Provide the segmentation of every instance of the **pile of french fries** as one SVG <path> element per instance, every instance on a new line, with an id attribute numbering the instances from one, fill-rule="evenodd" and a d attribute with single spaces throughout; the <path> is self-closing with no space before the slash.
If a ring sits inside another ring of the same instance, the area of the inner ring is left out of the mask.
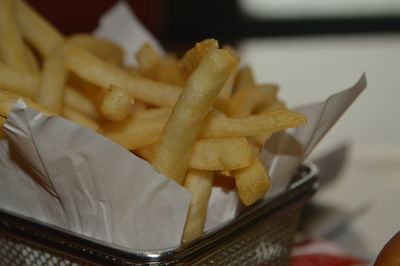
<path id="1" fill-rule="evenodd" d="M 268 171 L 260 159 L 260 152 L 265 142 L 274 132 L 304 125 L 307 119 L 304 115 L 288 109 L 277 97 L 278 87 L 272 84 L 257 84 L 249 67 L 240 65 L 240 59 L 236 51 L 230 46 L 220 48 L 216 40 L 208 39 L 198 43 L 180 58 L 167 54 L 159 54 L 150 44 L 145 44 L 135 55 L 138 67 L 123 65 L 124 52 L 121 47 L 107 40 L 101 39 L 89 34 L 63 35 L 23 0 L 0 0 L 0 125 L 4 124 L 11 108 L 20 97 L 31 107 L 48 115 L 58 115 L 91 129 L 109 138 L 150 163 L 159 171 L 191 191 L 192 197 L 182 240 L 184 242 L 190 241 L 202 235 L 211 189 L 216 184 L 235 187 L 240 198 L 245 205 L 249 205 L 264 197 L 270 186 Z"/>

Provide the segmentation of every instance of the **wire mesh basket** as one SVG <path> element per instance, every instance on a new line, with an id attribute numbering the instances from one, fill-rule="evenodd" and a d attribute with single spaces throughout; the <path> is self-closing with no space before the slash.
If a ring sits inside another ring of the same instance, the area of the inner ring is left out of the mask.
<path id="1" fill-rule="evenodd" d="M 0 211 L 0 265 L 275 265 L 273 266 L 288 265 L 293 238 L 296 231 L 302 208 L 315 192 L 317 188 L 317 170 L 313 164 L 307 164 L 300 167 L 288 191 L 271 201 L 255 206 L 233 221 L 219 227 L 205 234 L 200 238 L 184 245 L 166 250 L 148 251 L 129 251 L 108 246 L 104 243 L 90 239 L 4 211 Z"/>

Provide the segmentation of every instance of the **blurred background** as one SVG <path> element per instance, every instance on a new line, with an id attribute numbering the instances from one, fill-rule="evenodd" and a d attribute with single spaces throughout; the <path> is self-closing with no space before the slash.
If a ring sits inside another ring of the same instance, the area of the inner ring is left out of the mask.
<path id="1" fill-rule="evenodd" d="M 366 72 L 368 87 L 328 134 L 313 153 L 311 161 L 342 145 L 348 153 L 339 155 L 346 159 L 342 165 L 330 165 L 339 168 L 339 175 L 328 187 L 321 189 L 314 200 L 343 212 L 342 222 L 330 237 L 352 252 L 366 259 L 375 258 L 381 248 L 400 229 L 400 214 L 398 206 L 400 199 L 400 124 L 399 120 L 400 78 L 400 0 L 236 0 L 230 1 L 132 0 L 127 1 L 142 23 L 158 38 L 165 49 L 180 55 L 197 41 L 207 38 L 216 38 L 223 44 L 228 43 L 234 45 L 240 52 L 243 64 L 251 64 L 257 81 L 278 83 L 281 87 L 280 95 L 291 107 L 324 100 L 330 95 L 351 86 Z M 116 2 L 103 0 L 93 1 L 68 1 L 30 0 L 31 4 L 63 32 L 67 34 L 82 31 L 91 31 L 96 27 L 99 16 Z"/>

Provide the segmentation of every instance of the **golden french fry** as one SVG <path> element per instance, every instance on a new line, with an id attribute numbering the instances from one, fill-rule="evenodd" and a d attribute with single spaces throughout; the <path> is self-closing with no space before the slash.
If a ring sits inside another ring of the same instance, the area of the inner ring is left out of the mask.
<path id="1" fill-rule="evenodd" d="M 226 101 L 227 100 L 231 97 L 236 79 L 237 73 L 238 72 L 237 67 L 231 74 L 224 86 L 221 90 L 219 96 L 219 98 Z M 225 45 L 224 44 L 223 49 L 228 51 L 233 57 L 237 59 L 239 65 L 240 58 L 237 51 L 231 46 L 229 45 Z"/>
<path id="2" fill-rule="evenodd" d="M 243 119 L 229 118 L 223 114 L 215 111 L 210 112 L 206 117 L 202 128 L 199 137 L 204 138 L 218 138 L 241 137 L 254 136 L 267 134 L 293 127 L 297 127 L 306 124 L 307 120 L 303 114 L 286 109 L 278 110 L 251 116 Z M 117 124 L 112 124 L 105 127 L 105 135 L 129 150 L 136 149 L 140 147 L 157 143 L 160 139 L 165 125 L 169 117 L 170 109 L 163 108 L 158 110 L 163 114 L 155 118 L 145 119 L 147 118 L 128 117 L 127 120 Z M 140 127 L 140 123 L 143 123 L 143 128 Z M 146 110 L 147 113 L 152 110 Z"/>
<path id="3" fill-rule="evenodd" d="M 76 45 L 76 46 L 88 51 L 102 59 L 112 64 L 117 65 L 121 65 L 123 62 L 124 50 L 118 45 L 107 40 L 96 37 L 92 35 L 88 34 L 79 33 L 68 37 L 68 43 L 72 45 Z"/>
<path id="4" fill-rule="evenodd" d="M 131 75 L 138 78 L 143 77 L 139 69 L 133 66 L 128 66 L 124 67 L 124 70 Z"/>
<path id="5" fill-rule="evenodd" d="M 26 56 L 25 57 L 26 53 L 24 45 L 17 22 L 14 10 L 14 0 L 1 0 L 0 3 L 0 52 L 2 59 L 5 64 L 10 66 L 18 70 L 25 72 L 32 72 L 33 70 L 29 64 L 29 60 Z"/>
<path id="6" fill-rule="evenodd" d="M 260 159 L 257 153 L 253 152 L 253 157 L 250 166 L 241 169 L 235 170 L 233 172 L 238 193 L 241 200 L 247 207 L 259 199 L 263 198 L 268 191 L 270 187 L 270 183 L 268 173 L 266 168 Z"/>
<path id="7" fill-rule="evenodd" d="M 64 62 L 64 54 L 67 46 L 63 44 L 59 47 L 55 48 L 53 52 L 45 59 L 42 70 L 40 76 L 39 88 L 38 93 L 36 100 L 38 103 L 57 113 L 61 113 L 63 105 L 63 97 L 66 79 L 67 79 L 68 70 Z"/>
<path id="8" fill-rule="evenodd" d="M 189 168 L 203 170 L 232 170 L 244 168 L 250 165 L 252 156 L 251 150 L 248 143 L 245 138 L 238 137 L 234 138 L 214 138 L 197 140 L 194 146 L 190 159 Z"/>
<path id="9" fill-rule="evenodd" d="M 38 74 L 40 70 L 39 62 L 38 61 L 36 57 L 33 52 L 26 43 L 23 44 L 24 48 L 24 53 L 28 63 L 30 69 L 33 74 Z"/>
<path id="10" fill-rule="evenodd" d="M 54 115 L 54 113 L 46 108 L 32 101 L 30 98 L 24 97 L 13 92 L 8 91 L 4 90 L 0 90 L 0 116 L 7 117 L 12 107 L 17 101 L 19 99 L 23 99 L 23 100 L 27 105 L 33 109 L 34 109 L 47 115 Z"/>
<path id="11" fill-rule="evenodd" d="M 135 98 L 154 105 L 164 107 L 170 107 L 175 104 L 181 90 L 180 87 L 154 81 L 147 79 L 138 78 L 130 75 L 122 69 L 116 67 L 105 62 L 99 58 L 81 49 L 70 47 L 66 56 L 66 60 L 68 68 L 83 79 L 93 83 L 105 89 L 112 85 L 127 89 Z"/>
<path id="12" fill-rule="evenodd" d="M 171 84 L 182 86 L 184 85 L 185 81 L 180 71 L 180 66 L 179 62 L 171 55 L 167 55 L 162 57 L 146 71 L 144 73 L 145 76 L 154 80 Z"/>
<path id="13" fill-rule="evenodd" d="M 237 74 L 237 70 L 235 69 L 230 75 L 228 79 L 224 85 L 219 95 L 219 98 L 226 100 L 227 100 L 231 97 L 235 80 Z"/>
<path id="14" fill-rule="evenodd" d="M 266 142 L 272 135 L 272 133 L 265 133 L 263 134 L 262 134 L 255 136 L 247 137 L 261 150 L 263 148 Z"/>
<path id="15" fill-rule="evenodd" d="M 0 89 L 4 89 L 9 90 L 27 97 L 35 98 L 37 94 L 39 84 L 39 80 L 38 76 L 30 73 L 24 73 L 11 68 L 0 63 Z"/>
<path id="16" fill-rule="evenodd" d="M 201 61 L 210 51 L 218 49 L 218 41 L 217 41 L 213 39 L 207 39 L 197 43 L 196 44 L 193 48 L 186 52 L 182 59 L 180 63 L 181 67 L 180 66 L 180 71 L 185 81 L 197 67 Z"/>
<path id="17" fill-rule="evenodd" d="M 161 56 L 154 48 L 150 43 L 146 43 L 135 53 L 135 58 L 141 70 L 145 72 L 148 70 L 155 64 L 160 60 Z"/>
<path id="18" fill-rule="evenodd" d="M 202 128 L 199 137 L 204 138 L 234 137 L 247 136 L 256 136 L 261 134 L 277 132 L 289 128 L 302 126 L 307 123 L 307 119 L 305 115 L 285 108 L 278 108 L 280 109 L 275 109 L 267 113 L 262 113 L 243 118 L 230 118 L 219 112 L 214 111 L 209 113 L 205 120 Z"/>
<path id="19" fill-rule="evenodd" d="M 244 168 L 250 165 L 252 158 L 252 154 L 249 146 L 245 138 L 221 138 L 217 139 L 205 139 L 196 141 L 190 160 L 189 168 L 201 170 L 217 170 L 224 171 Z M 147 161 L 151 163 L 154 159 L 157 148 L 157 144 L 153 144 L 133 150 L 134 153 Z"/>
<path id="20" fill-rule="evenodd" d="M 71 87 L 67 86 L 65 89 L 64 96 L 64 106 L 75 110 L 95 120 L 98 118 L 98 114 L 96 106 L 95 106 L 91 100 L 82 93 L 79 91 Z"/>
<path id="21" fill-rule="evenodd" d="M 5 133 L 3 129 L 3 125 L 5 124 L 6 120 L 6 118 L 2 116 L 0 116 L 0 139 L 4 138 L 5 137 Z"/>
<path id="22" fill-rule="evenodd" d="M 103 127 L 103 134 L 107 137 L 118 143 L 122 146 L 129 150 L 133 150 L 136 149 L 159 142 L 162 131 L 172 110 L 165 108 L 158 108 L 156 109 L 150 109 L 135 113 L 135 114 L 127 117 L 124 121 L 117 123 L 111 123 Z"/>
<path id="23" fill-rule="evenodd" d="M 226 50 L 234 57 L 239 61 L 240 60 L 240 56 L 238 51 L 233 46 L 228 44 L 224 44 L 222 48 L 222 49 Z"/>
<path id="24" fill-rule="evenodd" d="M 236 79 L 234 87 L 235 91 L 239 91 L 253 86 L 256 85 L 255 81 L 254 76 L 250 67 L 248 66 L 244 66 L 244 67 L 240 69 L 236 77 Z"/>
<path id="25" fill-rule="evenodd" d="M 208 202 L 211 192 L 214 179 L 214 172 L 210 171 L 206 171 L 189 169 L 185 179 L 184 186 L 187 189 L 192 192 L 192 196 L 187 217 L 186 220 L 183 234 L 182 239 L 183 242 L 188 242 L 193 240 L 199 237 L 203 232 L 204 225 L 208 206 Z"/>
<path id="26" fill-rule="evenodd" d="M 153 161 L 158 147 L 157 143 L 152 145 L 150 145 L 135 149 L 134 151 L 133 149 L 133 153 L 142 158 L 150 163 Z"/>
<path id="27" fill-rule="evenodd" d="M 277 100 L 276 95 L 277 95 L 278 87 L 274 85 L 270 84 L 265 85 L 261 85 L 249 87 L 245 89 L 240 90 L 232 96 L 227 107 L 227 112 L 228 116 L 236 118 L 243 118 L 249 116 L 255 108 L 265 106 Z"/>
<path id="28" fill-rule="evenodd" d="M 248 137 L 248 138 L 254 145 L 258 147 L 260 151 L 264 146 L 267 140 L 271 137 L 273 132 L 265 132 L 265 133 L 255 136 Z M 286 108 L 284 103 L 278 100 L 272 102 L 267 105 L 262 107 L 263 109 L 257 114 L 261 114 L 265 115 L 274 111 L 275 110 L 279 109 Z"/>
<path id="29" fill-rule="evenodd" d="M 75 123 L 93 130 L 94 131 L 100 131 L 100 126 L 96 121 L 73 109 L 68 107 L 65 107 L 62 112 L 63 112 L 63 116 L 67 119 Z"/>
<path id="30" fill-rule="evenodd" d="M 186 86 L 173 109 L 163 133 L 153 164 L 156 169 L 170 178 L 181 184 L 190 161 L 190 154 L 194 143 L 201 128 L 202 123 L 224 83 L 225 83 L 236 64 L 236 60 L 225 50 L 213 50 L 208 53 L 203 60 L 189 78 Z"/>
<path id="31" fill-rule="evenodd" d="M 15 8 L 17 20 L 21 30 L 23 37 L 25 37 L 40 54 L 45 57 L 50 55 L 52 52 L 64 39 L 63 35 L 55 28 L 43 17 L 23 0 L 15 0 Z"/>
<path id="32" fill-rule="evenodd" d="M 111 86 L 105 95 L 101 104 L 100 109 L 103 117 L 109 120 L 117 122 L 124 120 L 128 116 L 130 106 L 135 102 L 133 96 L 128 93 L 125 89 L 119 88 L 111 84 Z"/>

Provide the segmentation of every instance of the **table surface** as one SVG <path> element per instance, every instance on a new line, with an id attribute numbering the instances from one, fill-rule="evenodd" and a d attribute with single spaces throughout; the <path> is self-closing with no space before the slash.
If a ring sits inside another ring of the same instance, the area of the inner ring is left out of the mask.
<path id="1" fill-rule="evenodd" d="M 366 89 L 327 135 L 315 150 L 311 157 L 315 157 L 342 143 L 348 143 L 350 147 L 349 161 L 336 182 L 316 195 L 316 199 L 322 202 L 327 202 L 351 211 L 366 205 L 370 206 L 366 212 L 355 219 L 350 225 L 351 231 L 355 233 L 364 246 L 364 251 L 374 258 L 384 245 L 400 228 L 400 213 L 398 205 L 400 198 L 400 143 L 399 139 L 400 127 L 400 106 L 398 102 L 400 98 L 400 34 L 378 34 L 374 35 L 359 35 L 266 39 L 252 39 L 242 42 L 239 46 L 239 50 L 243 57 L 243 62 L 252 65 L 257 81 L 278 83 L 281 87 L 280 96 L 292 107 L 308 103 L 325 100 L 327 96 L 353 85 L 365 71 L 368 85 Z"/>

